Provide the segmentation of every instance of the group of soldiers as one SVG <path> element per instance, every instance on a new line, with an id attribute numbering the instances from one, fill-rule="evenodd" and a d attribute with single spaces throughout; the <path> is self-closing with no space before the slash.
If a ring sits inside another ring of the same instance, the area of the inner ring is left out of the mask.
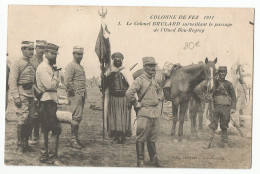
<path id="1" fill-rule="evenodd" d="M 28 41 L 23 41 L 21 47 L 23 55 L 19 60 L 13 62 L 10 72 L 9 81 L 10 93 L 14 100 L 18 120 L 17 131 L 17 147 L 20 152 L 25 153 L 31 150 L 29 140 L 32 135 L 32 131 L 34 128 L 33 137 L 31 144 L 37 144 L 40 140 L 40 153 L 39 162 L 57 165 L 62 165 L 62 163 L 58 158 L 58 151 L 59 137 L 61 133 L 61 125 L 56 115 L 57 109 L 57 91 L 60 81 L 59 69 L 55 66 L 59 48 L 57 45 L 41 40 L 37 40 L 34 47 L 34 42 Z M 104 91 L 108 95 L 106 108 L 107 120 L 107 129 L 108 135 L 118 143 L 124 143 L 127 137 L 135 134 L 132 129 L 131 125 L 133 114 L 133 107 L 135 110 L 137 126 L 136 133 L 136 141 L 137 167 L 145 167 L 144 156 L 144 146 L 146 142 L 150 160 L 150 164 L 156 167 L 160 167 L 155 144 L 158 138 L 159 130 L 159 123 L 164 97 L 163 92 L 162 79 L 156 77 L 156 68 L 157 64 L 154 57 L 146 57 L 142 58 L 144 73 L 134 80 L 129 70 L 123 67 L 123 63 L 124 57 L 122 53 L 117 52 L 111 55 L 112 64 L 104 76 Z M 82 119 L 84 106 L 87 95 L 86 90 L 86 78 L 84 68 L 80 65 L 84 52 L 84 48 L 76 46 L 73 49 L 73 60 L 66 66 L 64 83 L 67 89 L 67 94 L 71 104 L 70 108 L 72 115 L 70 148 L 83 149 L 85 147 L 78 140 L 79 125 Z M 218 85 L 212 93 L 215 107 L 213 117 L 209 126 L 211 128 L 209 141 L 207 148 L 211 148 L 215 130 L 217 129 L 219 120 L 222 131 L 222 139 L 223 147 L 227 147 L 227 130 L 230 119 L 230 113 L 233 113 L 236 105 L 236 98 L 232 84 L 225 79 L 227 72 L 227 67 L 219 67 L 219 72 Z M 204 94 L 203 89 L 198 87 L 196 90 L 201 99 Z M 34 94 L 35 88 L 41 91 L 40 98 L 36 99 Z M 41 139 L 39 135 L 39 126 L 41 129 Z M 51 130 L 52 134 L 51 137 L 47 136 Z M 34 49 L 36 50 L 35 56 Z"/>
<path id="2" fill-rule="evenodd" d="M 62 165 L 62 163 L 58 158 L 58 151 L 59 137 L 61 133 L 61 125 L 59 122 L 56 114 L 57 110 L 57 89 L 60 83 L 59 69 L 55 66 L 59 48 L 57 45 L 41 40 L 36 40 L 36 46 L 34 46 L 34 42 L 28 41 L 22 41 L 21 45 L 21 49 L 23 56 L 19 59 L 13 62 L 10 69 L 9 82 L 9 89 L 14 101 L 18 121 L 17 130 L 17 142 L 18 152 L 25 153 L 32 150 L 30 145 L 34 145 L 38 144 L 40 139 L 41 152 L 39 159 L 40 162 L 49 164 Z M 84 146 L 79 142 L 78 137 L 79 125 L 81 121 L 86 94 L 86 81 L 84 68 L 80 64 L 83 57 L 84 49 L 81 47 L 75 46 L 73 49 L 73 61 L 67 65 L 65 73 L 65 84 L 67 88 L 68 97 L 71 103 L 70 108 L 72 113 L 71 130 L 71 137 L 70 146 L 73 148 L 80 149 Z M 40 91 L 39 98 L 36 100 L 36 91 Z M 50 130 L 52 133 L 49 139 Z M 41 139 L 39 135 L 39 131 L 41 134 Z M 30 142 L 29 138 L 33 136 Z M 34 56 L 34 48 L 36 52 Z"/>

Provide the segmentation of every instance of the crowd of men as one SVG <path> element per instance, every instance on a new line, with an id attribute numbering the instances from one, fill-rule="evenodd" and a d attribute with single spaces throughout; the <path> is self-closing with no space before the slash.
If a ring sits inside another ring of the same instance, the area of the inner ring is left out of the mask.
<path id="1" fill-rule="evenodd" d="M 57 109 L 57 91 L 60 81 L 59 69 L 55 66 L 59 48 L 57 45 L 41 40 L 37 40 L 35 47 L 34 42 L 28 41 L 22 41 L 21 48 L 23 55 L 19 60 L 14 61 L 10 70 L 9 83 L 10 92 L 15 104 L 18 122 L 17 129 L 17 148 L 19 152 L 24 153 L 32 150 L 30 146 L 40 143 L 40 153 L 39 162 L 57 165 L 62 165 L 62 163 L 58 158 L 59 137 L 62 130 L 61 125 L 56 115 Z M 133 115 L 132 106 L 135 108 L 137 125 L 136 136 L 137 167 L 144 167 L 144 145 L 147 144 L 147 148 L 149 155 L 151 164 L 156 167 L 160 167 L 155 144 L 158 138 L 159 130 L 159 120 L 162 108 L 162 103 L 164 99 L 162 82 L 160 78 L 156 78 L 156 61 L 154 57 L 143 57 L 143 63 L 144 73 L 134 80 L 129 70 L 123 67 L 123 63 L 124 55 L 118 52 L 111 55 L 112 64 L 104 76 L 104 88 L 109 97 L 106 99 L 108 104 L 106 109 L 107 115 L 107 129 L 108 135 L 118 143 L 124 143 L 128 137 L 134 134 L 131 124 Z M 82 119 L 84 106 L 87 95 L 86 86 L 86 78 L 84 69 L 80 64 L 84 54 L 84 48 L 76 46 L 73 49 L 73 60 L 66 66 L 65 73 L 65 85 L 67 89 L 67 93 L 70 103 L 70 110 L 72 114 L 70 148 L 80 149 L 85 148 L 78 139 L 79 126 Z M 219 84 L 212 93 L 215 108 L 213 118 L 209 127 L 211 128 L 209 141 L 207 148 L 211 147 L 214 134 L 220 119 L 220 124 L 223 134 L 222 139 L 223 147 L 227 147 L 227 135 L 226 131 L 230 120 L 230 113 L 233 113 L 236 105 L 234 89 L 231 83 L 225 80 L 227 69 L 226 67 L 219 67 L 220 76 L 218 80 Z M 198 95 L 203 95 L 203 90 L 198 87 L 196 90 Z M 36 97 L 35 91 L 41 91 L 39 97 Z M 49 132 L 53 132 L 52 133 L 49 139 Z M 41 136 L 38 135 L 40 130 Z M 35 56 L 34 49 L 36 50 Z"/>

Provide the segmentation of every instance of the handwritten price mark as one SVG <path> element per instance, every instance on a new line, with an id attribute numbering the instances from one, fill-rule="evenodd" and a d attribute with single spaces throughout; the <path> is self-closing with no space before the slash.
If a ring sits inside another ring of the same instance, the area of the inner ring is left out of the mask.
<path id="1" fill-rule="evenodd" d="M 185 42 L 185 45 L 183 49 L 185 50 L 188 49 L 192 50 L 196 47 L 199 47 L 200 45 L 199 41 L 195 42 L 197 43 L 191 42 Z"/>

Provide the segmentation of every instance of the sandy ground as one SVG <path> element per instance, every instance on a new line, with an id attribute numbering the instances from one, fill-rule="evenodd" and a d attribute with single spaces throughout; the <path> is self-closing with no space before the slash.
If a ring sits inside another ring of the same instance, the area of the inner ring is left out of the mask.
<path id="1" fill-rule="evenodd" d="M 220 148 L 220 136 L 216 134 L 214 142 L 215 146 L 216 147 L 206 150 L 202 148 L 207 140 L 207 129 L 206 124 L 201 132 L 198 132 L 198 139 L 190 139 L 190 121 L 186 121 L 184 124 L 184 130 L 185 140 L 181 143 L 172 141 L 170 134 L 172 124 L 170 120 L 169 121 L 162 117 L 161 122 L 159 139 L 157 143 L 157 151 L 160 162 L 163 167 L 182 168 L 251 168 L 251 138 L 241 138 L 234 129 L 229 128 L 229 147 L 227 150 Z M 95 105 L 101 108 L 101 95 L 99 92 L 98 88 L 88 88 L 88 97 L 84 111 L 84 118 L 80 125 L 79 138 L 86 148 L 79 150 L 74 150 L 69 147 L 70 135 L 70 125 L 66 124 L 62 124 L 62 133 L 60 138 L 59 151 L 59 156 L 66 166 L 98 166 L 121 167 L 136 167 L 135 137 L 129 138 L 125 144 L 113 144 L 111 139 L 106 138 L 103 142 L 102 135 L 102 112 L 98 110 L 94 110 L 90 109 L 90 105 Z M 36 166 L 45 165 L 38 162 L 39 152 L 39 147 L 35 146 L 33 147 L 35 151 L 21 155 L 16 150 L 16 126 L 17 122 L 13 102 L 10 98 L 6 116 L 11 122 L 6 122 L 5 145 L 5 165 L 15 165 Z M 146 149 L 145 158 L 148 163 L 148 154 Z M 67 106 L 60 106 L 60 110 L 64 110 Z M 165 110 L 166 111 L 171 109 L 166 107 Z"/>

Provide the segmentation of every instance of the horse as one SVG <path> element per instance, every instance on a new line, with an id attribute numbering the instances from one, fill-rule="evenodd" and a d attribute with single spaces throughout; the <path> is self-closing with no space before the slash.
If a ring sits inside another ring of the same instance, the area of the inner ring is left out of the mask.
<path id="1" fill-rule="evenodd" d="M 167 78 L 165 76 L 162 70 L 157 69 L 155 78 L 162 78 L 164 88 L 163 89 L 165 99 L 172 102 L 173 123 L 171 132 L 171 136 L 175 137 L 175 132 L 177 120 L 178 108 L 180 109 L 179 114 L 179 125 L 178 140 L 182 142 L 184 117 L 187 112 L 188 103 L 192 95 L 193 89 L 200 83 L 205 79 L 213 79 L 213 75 L 216 69 L 215 65 L 217 62 L 217 58 L 213 61 L 209 61 L 208 58 L 205 58 L 205 63 L 194 64 L 187 66 L 179 66 L 173 70 Z M 142 69 L 136 71 L 133 75 L 134 79 L 141 75 L 145 71 Z"/>
<path id="2" fill-rule="evenodd" d="M 213 61 L 209 61 L 208 58 L 205 58 L 205 65 L 204 63 L 194 64 L 182 67 L 181 67 L 175 71 L 173 75 L 170 76 L 171 85 L 168 89 L 164 88 L 164 94 L 166 94 L 170 95 L 170 99 L 172 103 L 173 125 L 172 123 L 171 137 L 172 135 L 174 140 L 176 137 L 176 126 L 177 120 L 178 108 L 179 106 L 179 120 L 178 141 L 181 142 L 183 138 L 183 130 L 184 118 L 187 111 L 189 101 L 193 93 L 194 88 L 204 80 L 207 79 L 211 79 L 211 83 L 213 83 L 213 77 L 216 70 L 215 64 L 217 63 L 217 58 Z M 191 121 L 195 119 L 194 118 L 192 118 Z M 193 117 L 194 117 L 194 113 L 192 117 Z"/>
<path id="3" fill-rule="evenodd" d="M 204 99 L 200 99 L 198 95 L 197 97 L 196 91 L 195 89 L 192 93 L 192 96 L 189 102 L 188 106 L 189 114 L 191 122 L 191 138 L 196 138 L 197 134 L 197 127 L 199 131 L 203 129 L 203 117 L 206 117 L 209 122 L 212 118 L 213 113 L 212 108 L 213 107 L 211 101 L 210 103 L 206 103 Z M 206 96 L 206 95 L 210 94 L 210 92 L 214 86 L 217 79 L 216 76 L 217 78 L 216 70 L 213 70 L 213 77 L 212 75 L 210 76 L 214 78 L 208 79 L 207 79 L 199 84 L 201 89 L 202 87 L 204 90 L 202 95 Z M 199 120 L 198 127 L 197 125 L 197 116 Z"/>

